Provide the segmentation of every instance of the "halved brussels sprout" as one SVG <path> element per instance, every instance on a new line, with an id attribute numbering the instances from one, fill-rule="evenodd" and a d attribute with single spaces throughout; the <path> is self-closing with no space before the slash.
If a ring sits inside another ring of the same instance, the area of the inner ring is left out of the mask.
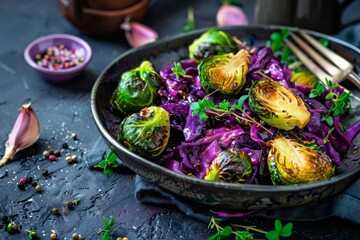
<path id="1" fill-rule="evenodd" d="M 290 130 L 296 127 L 303 128 L 306 126 L 310 119 L 310 114 L 301 98 L 290 89 L 276 81 L 272 80 L 258 80 L 260 81 L 255 81 L 250 90 L 249 95 L 249 105 L 254 112 L 269 125 L 284 130 Z"/>
<path id="2" fill-rule="evenodd" d="M 163 88 L 164 84 L 162 79 L 158 73 L 154 69 L 152 65 L 149 61 L 143 61 L 139 67 L 133 69 L 123 73 L 117 88 L 114 92 L 111 98 L 110 102 L 113 107 L 117 110 L 124 115 L 130 114 L 138 111 L 145 107 L 153 105 L 157 103 L 159 99 L 158 93 L 157 93 L 159 89 Z"/>
<path id="3" fill-rule="evenodd" d="M 296 85 L 294 86 L 303 86 L 311 89 L 315 88 L 315 87 L 319 81 L 319 80 L 311 71 L 304 69 L 300 69 L 302 70 L 294 70 L 292 73 L 290 80 L 292 82 Z"/>
<path id="4" fill-rule="evenodd" d="M 214 29 L 210 29 L 205 32 L 198 38 L 193 41 L 193 42 L 189 47 L 189 58 L 194 60 L 197 64 L 203 59 L 209 56 L 214 55 L 233 52 L 234 53 L 238 52 L 238 48 L 236 44 L 231 35 L 220 30 Z"/>
<path id="5" fill-rule="evenodd" d="M 246 153 L 242 151 L 238 151 L 234 149 L 229 149 L 221 152 L 212 162 L 211 166 L 207 169 L 206 173 L 205 180 L 214 181 L 226 182 L 233 183 L 245 183 L 249 178 L 252 174 L 252 170 L 251 159 Z"/>
<path id="6" fill-rule="evenodd" d="M 292 184 L 312 182 L 327 179 L 334 175 L 335 167 L 330 157 L 320 150 L 319 146 L 312 142 L 306 141 L 301 141 L 294 139 L 288 139 L 282 136 L 278 136 L 273 140 L 268 141 L 267 144 L 270 148 L 267 160 L 268 168 L 271 175 L 271 179 L 274 185 L 281 184 Z"/>
<path id="7" fill-rule="evenodd" d="M 131 151 L 147 158 L 152 159 L 160 155 L 166 147 L 168 143 L 170 134 L 170 113 L 158 106 L 151 106 L 145 108 L 138 112 L 128 116 L 121 122 L 118 137 L 118 141 L 121 143 Z"/>
<path id="8" fill-rule="evenodd" d="M 231 53 L 218 55 L 213 55 L 206 58 L 200 63 L 199 67 L 199 78 L 202 85 L 205 91 L 209 94 L 215 91 L 221 94 L 230 96 L 235 95 L 241 90 L 244 85 L 246 81 L 246 74 L 248 69 L 248 65 L 250 61 L 249 53 L 243 49 L 236 54 Z"/>

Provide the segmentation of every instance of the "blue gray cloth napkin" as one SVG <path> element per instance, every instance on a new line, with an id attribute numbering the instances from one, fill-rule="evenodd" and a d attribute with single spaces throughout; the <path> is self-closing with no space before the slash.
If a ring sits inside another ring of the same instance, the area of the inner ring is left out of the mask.
<path id="1" fill-rule="evenodd" d="M 276 210 L 263 210 L 251 213 L 251 216 L 260 216 L 271 219 L 279 218 L 280 219 L 292 221 L 308 221 L 324 219 L 330 217 L 335 216 L 352 221 L 356 223 L 360 224 L 360 179 L 359 179 L 340 194 L 328 199 L 300 206 Z M 208 223 L 211 217 L 215 215 L 212 211 L 211 207 L 208 209 L 202 204 L 180 197 L 162 189 L 151 183 L 139 175 L 136 175 L 135 184 L 135 198 L 142 203 L 147 204 L 175 206 L 182 212 L 188 216 L 203 222 Z M 86 162 L 89 168 L 93 169 L 96 164 L 104 159 L 109 150 L 108 147 L 102 138 L 99 138 L 92 149 L 89 152 L 86 158 Z M 118 159 L 119 168 L 125 170 L 128 168 Z"/>

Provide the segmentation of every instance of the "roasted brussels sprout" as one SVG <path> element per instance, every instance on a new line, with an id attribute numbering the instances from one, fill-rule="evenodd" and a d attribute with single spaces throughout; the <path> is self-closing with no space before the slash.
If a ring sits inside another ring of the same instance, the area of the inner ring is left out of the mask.
<path id="1" fill-rule="evenodd" d="M 234 149 L 229 149 L 221 152 L 212 162 L 211 166 L 207 169 L 206 173 L 205 180 L 214 181 L 226 182 L 233 183 L 245 183 L 249 178 L 252 174 L 252 170 L 251 159 L 246 153 L 242 151 L 238 151 Z"/>
<path id="2" fill-rule="evenodd" d="M 117 88 L 114 92 L 111 98 L 110 102 L 113 107 L 117 110 L 124 115 L 130 114 L 138 111 L 145 107 L 153 105 L 157 103 L 159 99 L 158 93 L 157 93 L 159 89 L 163 88 L 164 84 L 162 79 L 158 73 L 154 69 L 152 65 L 149 61 L 143 61 L 139 67 L 133 69 L 123 73 Z"/>
<path id="3" fill-rule="evenodd" d="M 202 59 L 212 55 L 222 54 L 231 52 L 235 53 L 239 50 L 237 46 L 231 35 L 220 30 L 214 29 L 210 29 L 203 33 L 199 38 L 195 39 L 189 47 L 189 58 L 194 60 L 198 64 Z"/>
<path id="4" fill-rule="evenodd" d="M 121 122 L 118 137 L 118 141 L 121 143 L 131 151 L 147 158 L 152 159 L 160 155 L 167 146 L 170 134 L 170 114 L 163 108 L 156 106 L 149 106 L 151 107 L 146 107 L 140 111 L 132 114 L 128 116 Z"/>
<path id="5" fill-rule="evenodd" d="M 315 88 L 315 87 L 319 81 L 317 77 L 310 71 L 308 70 L 302 69 L 300 70 L 294 70 L 290 79 L 290 81 L 294 83 L 296 87 L 297 86 L 303 86 L 311 89 Z"/>
<path id="6" fill-rule="evenodd" d="M 276 81 L 272 80 L 260 80 L 254 82 L 249 92 L 249 105 L 254 112 L 269 125 L 284 130 L 290 130 L 296 127 L 303 128 L 306 126 L 310 119 L 310 113 L 306 108 L 303 100 L 290 89 Z"/>
<path id="7" fill-rule="evenodd" d="M 268 168 L 271 175 L 271 179 L 274 185 L 283 184 L 292 184 L 312 182 L 327 179 L 333 176 L 335 169 L 335 167 L 331 159 L 325 153 L 321 151 L 319 146 L 312 142 L 286 138 L 282 136 L 278 136 L 273 140 L 268 141 L 267 144 L 270 148 L 267 160 Z"/>
<path id="8" fill-rule="evenodd" d="M 250 61 L 249 53 L 243 49 L 236 54 L 231 53 L 218 55 L 213 55 L 206 58 L 200 63 L 199 68 L 199 78 L 202 85 L 205 91 L 209 94 L 212 92 L 216 91 L 221 94 L 230 96 L 237 94 L 241 90 L 244 85 L 246 81 L 246 74 L 248 69 L 248 65 Z"/>

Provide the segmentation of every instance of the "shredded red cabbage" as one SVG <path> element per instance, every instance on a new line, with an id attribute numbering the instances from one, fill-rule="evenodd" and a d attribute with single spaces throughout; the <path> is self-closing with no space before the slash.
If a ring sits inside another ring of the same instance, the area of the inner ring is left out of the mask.
<path id="1" fill-rule="evenodd" d="M 171 113 L 171 130 L 177 132 L 178 139 L 174 143 L 170 143 L 168 147 L 157 162 L 175 172 L 200 178 L 204 178 L 207 169 L 215 157 L 224 149 L 233 148 L 246 152 L 251 156 L 254 172 L 248 183 L 259 183 L 258 177 L 266 173 L 265 162 L 267 153 L 266 142 L 272 138 L 278 130 L 270 127 L 270 133 L 255 124 L 251 126 L 247 123 L 236 119 L 231 115 L 223 116 L 220 121 L 217 116 L 210 115 L 206 123 L 200 120 L 198 115 L 194 116 L 189 104 L 203 98 L 207 95 L 199 82 L 197 66 L 193 60 L 185 60 L 180 63 L 186 74 L 192 77 L 176 77 L 172 70 L 174 63 L 160 70 L 160 75 L 164 80 L 166 88 L 159 91 L 162 101 L 161 106 Z M 322 120 L 322 114 L 327 112 L 332 106 L 332 102 L 325 99 L 316 100 L 308 97 L 309 89 L 298 88 L 290 82 L 291 72 L 284 63 L 280 63 L 279 57 L 274 55 L 270 47 L 258 48 L 252 55 L 247 75 L 248 82 L 264 78 L 260 72 L 290 88 L 303 99 L 311 115 L 309 123 L 304 129 L 296 129 L 298 135 L 304 139 L 317 143 L 333 160 L 336 165 L 341 165 L 340 154 L 347 153 L 352 141 L 360 131 L 360 121 L 345 131 L 340 128 L 340 116 L 334 117 L 334 127 L 332 131 Z M 243 107 L 248 115 L 256 118 L 245 99 Z M 208 97 L 216 104 L 223 100 L 213 96 Z M 231 105 L 236 103 L 238 99 L 229 99 Z M 236 113 L 244 118 L 248 117 L 240 111 Z M 245 90 L 242 90 L 240 94 L 245 94 Z M 324 141 L 325 137 L 329 141 Z"/>

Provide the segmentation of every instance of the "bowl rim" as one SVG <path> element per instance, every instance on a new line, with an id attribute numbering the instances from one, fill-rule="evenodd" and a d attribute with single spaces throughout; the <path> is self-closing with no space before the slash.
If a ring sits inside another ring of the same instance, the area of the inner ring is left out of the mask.
<path id="1" fill-rule="evenodd" d="M 136 11 L 137 11 L 142 8 L 147 8 L 147 4 L 149 3 L 149 0 L 138 0 L 140 1 L 136 1 L 135 3 L 124 8 L 110 10 L 98 9 L 91 8 L 87 7 L 82 10 L 85 13 L 96 15 L 100 15 L 110 17 L 110 16 L 127 15 L 131 14 Z"/>
<path id="2" fill-rule="evenodd" d="M 102 122 L 96 104 L 96 97 L 99 87 L 104 80 L 103 75 L 121 59 L 134 53 L 140 51 L 146 51 L 164 43 L 176 40 L 180 40 L 187 37 L 198 35 L 211 28 L 214 28 L 226 31 L 236 29 L 240 31 L 245 31 L 251 29 L 278 31 L 285 27 L 290 31 L 295 31 L 302 30 L 317 37 L 325 38 L 343 47 L 346 47 L 357 53 L 360 57 L 360 49 L 351 44 L 332 36 L 314 31 L 306 29 L 295 27 L 276 25 L 253 25 L 249 26 L 235 26 L 217 27 L 217 26 L 198 29 L 187 33 L 182 33 L 167 37 L 137 48 L 133 48 L 120 55 L 116 58 L 101 72 L 93 86 L 91 93 L 91 109 L 93 117 L 97 127 L 104 139 L 116 148 L 121 150 L 124 154 L 133 158 L 151 168 L 155 168 L 157 172 L 162 174 L 167 177 L 174 178 L 185 182 L 186 183 L 196 184 L 200 186 L 221 188 L 229 190 L 251 192 L 258 193 L 277 192 L 281 193 L 297 191 L 305 191 L 318 188 L 330 186 L 340 181 L 345 181 L 355 175 L 360 176 L 360 166 L 359 166 L 344 173 L 334 176 L 329 179 L 322 180 L 314 182 L 306 183 L 283 185 L 246 184 L 241 184 L 221 182 L 215 182 L 180 174 L 173 171 L 140 156 L 130 151 L 117 141 L 109 132 Z"/>
<path id="3" fill-rule="evenodd" d="M 34 69 L 42 73 L 43 73 L 56 76 L 70 74 L 77 72 L 85 68 L 88 64 L 92 58 L 92 50 L 89 44 L 84 40 L 76 36 L 69 34 L 59 33 L 55 33 L 57 34 L 51 34 L 42 36 L 35 39 L 27 45 L 24 51 L 24 57 L 26 62 Z M 84 61 L 80 64 L 76 66 L 65 69 L 61 69 L 53 70 L 37 65 L 31 57 L 30 55 L 30 51 L 33 47 L 42 42 L 51 39 L 58 39 L 56 38 L 67 39 L 71 41 L 79 43 L 85 50 L 86 54 Z"/>

